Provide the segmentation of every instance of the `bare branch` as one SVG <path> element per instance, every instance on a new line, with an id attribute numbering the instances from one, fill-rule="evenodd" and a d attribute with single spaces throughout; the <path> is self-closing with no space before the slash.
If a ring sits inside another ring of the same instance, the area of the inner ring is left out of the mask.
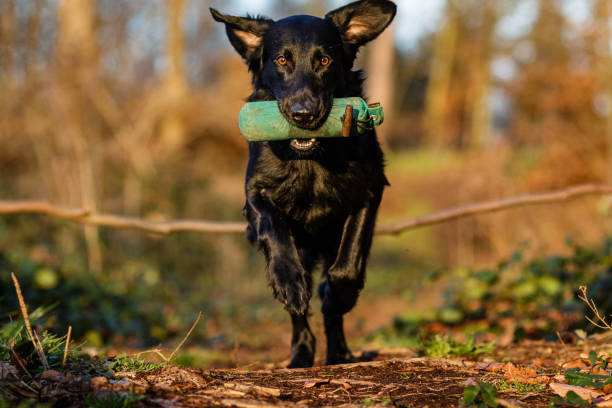
<path id="1" fill-rule="evenodd" d="M 587 291 L 587 287 L 583 285 L 579 287 L 580 295 L 579 293 L 578 298 L 584 302 L 592 312 L 594 316 L 595 321 L 585 315 L 586 319 L 595 326 L 602 329 L 612 330 L 612 325 L 606 321 L 606 317 L 600 313 L 594 301 L 588 298 Z"/>
<path id="2" fill-rule="evenodd" d="M 380 225 L 376 229 L 377 234 L 397 234 L 407 230 L 414 229 L 419 227 L 437 224 L 469 216 L 494 212 L 516 207 L 565 201 L 581 196 L 611 194 L 612 192 L 612 186 L 597 184 L 584 184 L 550 192 L 527 194 L 457 207 L 422 216 L 407 219 L 393 223 Z"/>
<path id="3" fill-rule="evenodd" d="M 239 222 L 227 222 L 204 220 L 183 220 L 162 222 L 146 220 L 141 218 L 104 214 L 93 214 L 87 209 L 58 207 L 46 202 L 0 200 L 0 214 L 17 214 L 21 213 L 42 214 L 79 223 L 116 228 L 131 228 L 159 234 L 168 234 L 184 231 L 190 231 L 206 233 L 244 233 L 247 223 Z M 381 235 L 390 234 L 398 234 L 405 231 L 471 216 L 495 212 L 523 206 L 560 202 L 583 196 L 612 194 L 612 186 L 599 184 L 583 184 L 555 191 L 522 195 L 466 205 L 444 210 L 430 214 L 406 219 L 392 223 L 376 225 L 376 233 Z"/>

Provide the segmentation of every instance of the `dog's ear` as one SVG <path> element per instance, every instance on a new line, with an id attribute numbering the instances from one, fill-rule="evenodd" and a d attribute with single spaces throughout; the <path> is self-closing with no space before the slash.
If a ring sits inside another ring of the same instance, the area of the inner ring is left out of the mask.
<path id="1" fill-rule="evenodd" d="M 345 43 L 347 43 L 357 48 L 374 39 L 391 23 L 396 13 L 396 6 L 393 2 L 386 0 L 361 0 L 332 11 L 326 14 L 325 18 L 331 20 L 338 28 Z"/>
<path id="2" fill-rule="evenodd" d="M 261 17 L 240 17 L 220 14 L 217 10 L 210 8 L 210 11 L 214 19 L 225 24 L 227 35 L 232 45 L 235 49 L 247 62 L 251 62 L 258 53 L 262 42 L 262 38 L 273 22 L 272 20 Z"/>

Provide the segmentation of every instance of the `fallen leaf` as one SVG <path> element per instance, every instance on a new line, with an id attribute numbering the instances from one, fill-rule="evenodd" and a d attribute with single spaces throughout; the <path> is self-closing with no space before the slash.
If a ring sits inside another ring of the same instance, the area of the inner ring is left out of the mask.
<path id="1" fill-rule="evenodd" d="M 590 366 L 589 362 L 583 359 L 577 359 L 579 360 L 574 360 L 566 363 L 562 365 L 562 368 L 566 369 L 577 368 L 585 368 Z"/>
<path id="2" fill-rule="evenodd" d="M 499 406 L 506 408 L 521 408 L 521 405 L 512 400 L 508 400 L 500 399 L 499 398 L 495 401 L 499 404 Z"/>
<path id="3" fill-rule="evenodd" d="M 595 400 L 594 403 L 596 408 L 612 408 L 612 400 Z"/>
<path id="4" fill-rule="evenodd" d="M 493 362 L 495 363 L 485 363 L 477 365 L 476 369 L 483 370 L 493 372 L 503 371 L 505 365 L 503 363 L 499 363 Z"/>
<path id="5" fill-rule="evenodd" d="M 346 382 L 342 382 L 341 385 L 345 388 L 343 389 L 348 390 L 352 388 L 352 386 L 348 383 Z"/>
<path id="6" fill-rule="evenodd" d="M 552 367 L 556 366 L 556 363 L 552 360 L 548 359 L 544 359 L 539 357 L 533 361 L 533 365 L 537 367 L 542 367 L 540 368 L 548 367 Z"/>
<path id="7" fill-rule="evenodd" d="M 605 394 L 612 394 L 612 384 L 606 384 L 602 389 Z"/>
<path id="8" fill-rule="evenodd" d="M 550 382 L 550 378 L 546 376 L 539 376 L 533 368 L 527 367 L 518 368 L 513 363 L 509 362 L 504 367 L 505 375 L 504 373 L 504 378 L 526 384 L 546 384 Z"/>
<path id="9" fill-rule="evenodd" d="M 601 375 L 610 375 L 610 372 L 599 367 L 595 367 L 591 372 L 592 374 Z"/>
<path id="10" fill-rule="evenodd" d="M 304 384 L 304 388 L 313 388 L 323 384 L 328 384 L 330 383 L 330 379 L 329 378 L 327 379 L 317 379 L 309 381 L 308 381 Z"/>
<path id="11" fill-rule="evenodd" d="M 553 392 L 560 396 L 564 399 L 569 390 L 574 392 L 583 399 L 591 403 L 593 399 L 598 397 L 600 395 L 596 393 L 583 387 L 568 385 L 569 384 L 553 383 L 548 384 L 553 391 Z"/>
<path id="12" fill-rule="evenodd" d="M 92 387 L 97 388 L 103 387 L 104 386 L 108 384 L 108 379 L 105 377 L 101 376 L 97 376 L 90 379 L 90 383 Z"/>
<path id="13" fill-rule="evenodd" d="M 462 384 L 463 386 L 476 385 L 477 385 L 478 381 L 474 378 L 467 378 Z"/>
<path id="14" fill-rule="evenodd" d="M 601 390 L 591 386 L 587 385 L 583 387 L 587 389 L 588 389 L 598 394 L 599 395 L 603 395 L 606 393 Z"/>

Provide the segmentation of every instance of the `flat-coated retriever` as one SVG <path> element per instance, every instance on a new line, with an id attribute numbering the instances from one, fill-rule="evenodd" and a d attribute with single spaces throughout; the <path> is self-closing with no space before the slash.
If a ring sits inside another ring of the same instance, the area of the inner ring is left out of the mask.
<path id="1" fill-rule="evenodd" d="M 352 309 L 364 284 L 366 263 L 371 245 L 376 215 L 384 188 L 388 183 L 384 173 L 383 154 L 373 130 L 362 135 L 345 138 L 313 139 L 249 143 L 249 159 L 245 182 L 246 200 L 244 213 L 248 221 L 247 236 L 264 252 L 268 266 L 268 279 L 274 295 L 290 313 L 293 329 L 290 367 L 309 367 L 314 363 L 315 341 L 307 320 L 312 283 L 311 272 L 318 264 L 322 264 L 325 280 L 318 286 L 327 340 L 327 364 L 335 364 L 354 360 L 344 338 L 343 315 Z M 396 11 L 395 3 L 385 0 L 364 0 L 352 3 L 328 13 L 323 19 L 306 15 L 292 16 L 276 21 L 261 17 L 240 17 L 224 15 L 211 8 L 214 19 L 225 24 L 227 34 L 232 45 L 244 59 L 252 75 L 253 92 L 248 101 L 278 101 L 279 108 L 286 120 L 302 128 L 315 129 L 326 119 L 335 98 L 362 96 L 363 72 L 351 70 L 359 48 L 376 37 L 391 23 Z"/>

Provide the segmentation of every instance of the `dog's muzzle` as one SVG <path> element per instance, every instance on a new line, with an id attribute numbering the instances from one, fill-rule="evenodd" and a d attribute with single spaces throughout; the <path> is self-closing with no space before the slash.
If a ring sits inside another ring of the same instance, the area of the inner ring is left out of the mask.
<path id="1" fill-rule="evenodd" d="M 292 148 L 293 148 L 300 151 L 307 151 L 313 148 L 316 144 L 316 138 L 313 138 L 309 139 L 292 139 L 290 143 Z"/>

